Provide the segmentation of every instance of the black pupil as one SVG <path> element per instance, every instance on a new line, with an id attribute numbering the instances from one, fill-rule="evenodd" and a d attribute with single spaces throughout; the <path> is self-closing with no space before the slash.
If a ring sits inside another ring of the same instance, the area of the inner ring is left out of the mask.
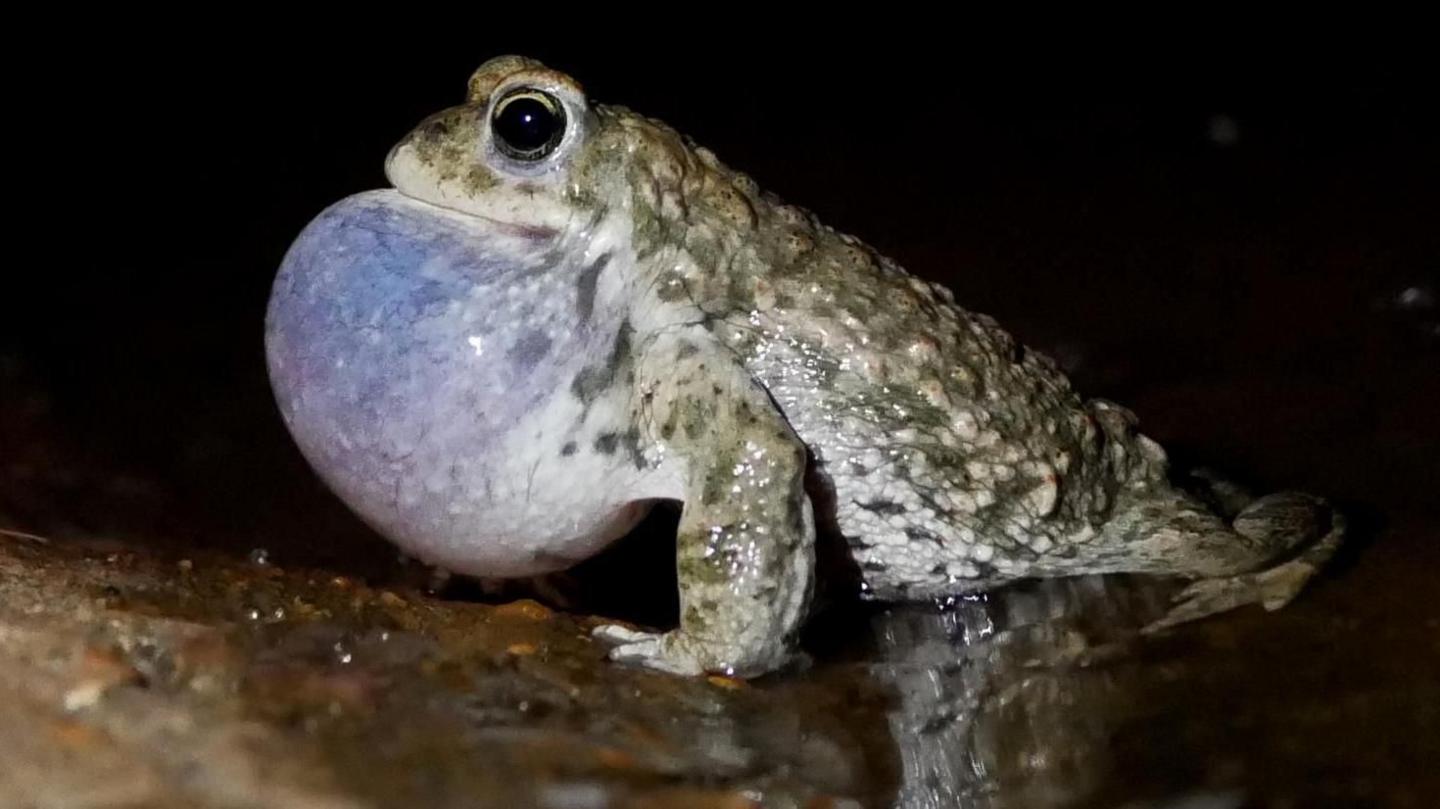
<path id="1" fill-rule="evenodd" d="M 495 134 L 516 152 L 526 155 L 542 151 L 558 137 L 562 123 L 552 107 L 540 99 L 531 97 L 521 97 L 506 102 L 496 114 L 493 125 Z"/>

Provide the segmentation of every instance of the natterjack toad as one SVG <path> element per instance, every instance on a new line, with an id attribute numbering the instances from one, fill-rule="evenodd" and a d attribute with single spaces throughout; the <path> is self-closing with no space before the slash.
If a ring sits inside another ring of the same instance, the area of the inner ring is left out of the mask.
<path id="1" fill-rule="evenodd" d="M 487 576 L 521 576 L 567 568 L 624 534 L 659 500 L 683 503 L 676 546 L 682 618 L 676 631 L 653 635 L 607 626 L 613 657 L 676 672 L 764 673 L 784 663 L 812 598 L 817 519 L 842 534 L 869 598 L 927 599 L 982 590 L 1022 578 L 1125 571 L 1197 578 L 1158 627 L 1253 602 L 1274 609 L 1290 600 L 1341 540 L 1340 518 L 1316 497 L 1284 493 L 1245 503 L 1188 492 L 1169 481 L 1165 454 L 1122 407 L 1079 398 L 1050 360 L 1019 345 L 989 318 L 957 307 L 949 291 L 912 276 L 871 248 L 781 201 L 665 125 L 621 108 L 591 103 L 574 80 L 526 58 L 504 57 L 487 62 L 471 77 L 467 102 L 427 118 L 389 154 L 385 170 L 395 189 L 353 195 L 322 213 L 293 244 L 276 281 L 267 319 L 268 362 L 279 406 L 300 448 L 329 485 L 364 518 L 408 552 L 454 571 Z"/>

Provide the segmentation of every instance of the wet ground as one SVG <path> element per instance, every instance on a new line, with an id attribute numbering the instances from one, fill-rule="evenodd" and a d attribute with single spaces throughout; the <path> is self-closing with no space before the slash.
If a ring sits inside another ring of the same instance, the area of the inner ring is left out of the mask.
<path id="1" fill-rule="evenodd" d="M 1353 540 L 1300 600 L 1275 614 L 1249 608 L 1139 642 L 1131 631 L 1162 610 L 1174 583 L 1117 578 L 1029 584 L 940 607 L 879 609 L 837 602 L 813 622 L 809 668 L 751 682 L 673 678 L 610 665 L 586 631 L 601 615 L 662 624 L 674 609 L 664 512 L 607 556 L 539 589 L 442 579 L 400 559 L 321 488 L 291 445 L 270 402 L 259 351 L 259 314 L 278 255 L 319 206 L 378 181 L 378 159 L 413 118 L 452 100 L 470 58 L 408 64 L 360 60 L 352 86 L 310 91 L 331 78 L 322 61 L 282 55 L 274 75 L 225 70 L 195 54 L 229 106 L 186 103 L 198 87 L 140 60 L 123 72 L 160 82 L 122 105 L 148 120 L 175 108 L 220 140 L 171 142 L 169 164 L 149 181 L 168 190 L 95 227 L 62 269 L 10 287 L 0 363 L 0 806 L 546 806 L 1283 807 L 1430 806 L 1440 789 L 1440 600 L 1433 597 L 1440 568 L 1440 241 L 1433 131 L 1384 72 L 1292 86 L 1288 72 L 1202 80 L 1186 72 L 1097 96 L 1082 87 L 1016 79 L 1007 93 L 945 96 L 967 121 L 946 161 L 896 161 L 908 134 L 836 112 L 865 80 L 906 102 L 909 90 L 826 63 L 812 114 L 775 132 L 747 121 L 776 120 L 780 94 L 736 92 L 734 76 L 564 56 L 614 98 L 672 120 L 782 193 L 865 238 L 1061 360 L 1084 392 L 1125 402 L 1178 458 L 1220 467 L 1259 489 L 1298 488 L 1331 496 L 1352 516 Z M 245 188 L 196 207 L 159 203 L 195 187 Z"/>

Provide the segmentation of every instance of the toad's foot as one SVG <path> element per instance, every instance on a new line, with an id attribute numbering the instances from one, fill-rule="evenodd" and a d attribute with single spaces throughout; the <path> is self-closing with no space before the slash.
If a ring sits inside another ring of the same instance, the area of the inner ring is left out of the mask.
<path id="1" fill-rule="evenodd" d="M 684 644 L 675 642 L 671 633 L 658 633 L 635 630 L 619 625 L 600 625 L 592 633 L 595 638 L 614 645 L 607 656 L 614 661 L 641 665 L 673 674 L 688 676 L 700 674 L 705 670 L 697 656 L 685 653 Z"/>
<path id="2" fill-rule="evenodd" d="M 1236 517 L 1233 526 L 1237 533 L 1265 542 L 1273 542 L 1276 537 L 1287 537 L 1289 542 L 1304 547 L 1298 556 L 1267 569 L 1225 577 L 1200 579 L 1178 593 L 1169 613 L 1141 629 L 1148 634 L 1249 604 L 1259 604 L 1269 611 L 1277 610 L 1291 602 L 1338 549 L 1344 533 L 1344 519 L 1318 498 L 1288 493 L 1266 497 L 1256 501 Z"/>
<path id="3" fill-rule="evenodd" d="M 1278 610 L 1296 597 L 1317 570 L 1310 564 L 1297 560 L 1257 573 L 1240 575 L 1226 578 L 1204 579 L 1194 582 L 1177 594 L 1169 611 L 1161 618 L 1145 626 L 1141 632 L 1151 633 L 1250 604 L 1260 604 L 1268 611 Z"/>
<path id="4" fill-rule="evenodd" d="M 774 660 L 767 659 L 758 664 L 751 660 L 748 665 L 736 665 L 728 660 L 740 661 L 747 659 L 744 651 L 706 642 L 681 630 L 662 633 L 642 631 L 616 624 L 597 626 L 591 635 L 600 641 L 614 645 L 607 657 L 617 662 L 639 665 L 677 675 L 690 676 L 709 673 L 733 676 L 753 676 L 779 668 L 787 662 L 784 653 L 777 649 Z"/>

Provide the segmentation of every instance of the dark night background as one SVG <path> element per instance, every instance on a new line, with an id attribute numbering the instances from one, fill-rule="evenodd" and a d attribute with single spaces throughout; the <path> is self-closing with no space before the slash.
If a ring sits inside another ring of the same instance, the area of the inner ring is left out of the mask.
<path id="1" fill-rule="evenodd" d="M 1389 508 L 1429 514 L 1429 539 L 1403 551 L 1433 560 L 1440 341 L 1437 134 L 1432 65 L 1398 47 L 1362 53 L 1350 46 L 1287 54 L 1268 45 L 1241 53 L 1219 43 L 1178 49 L 1157 40 L 1142 54 L 1101 47 L 989 42 L 981 29 L 953 42 L 920 44 L 907 37 L 794 41 L 731 36 L 720 51 L 678 38 L 561 43 L 545 32 L 488 36 L 455 23 L 418 37 L 399 28 L 361 36 L 151 35 L 77 41 L 52 51 L 17 97 L 24 120 L 10 166 L 33 196 L 9 218 L 12 243 L 36 247 L 34 259 L 12 259 L 3 282 L 0 455 L 12 479 L 0 503 L 17 528 L 252 548 L 354 568 L 359 545 L 373 541 L 309 476 L 272 409 L 262 358 L 262 317 L 269 284 L 288 242 L 326 204 L 383 182 L 381 163 L 390 145 L 426 113 L 460 101 L 469 70 L 497 52 L 527 52 L 579 77 L 594 99 L 627 105 L 670 122 L 770 189 L 873 244 L 918 274 L 950 284 L 963 306 L 995 315 L 1024 341 L 1059 358 L 1083 392 L 1132 405 L 1148 431 L 1181 455 L 1214 463 L 1262 487 L 1291 486 L 1324 492 L 1383 520 Z"/>

